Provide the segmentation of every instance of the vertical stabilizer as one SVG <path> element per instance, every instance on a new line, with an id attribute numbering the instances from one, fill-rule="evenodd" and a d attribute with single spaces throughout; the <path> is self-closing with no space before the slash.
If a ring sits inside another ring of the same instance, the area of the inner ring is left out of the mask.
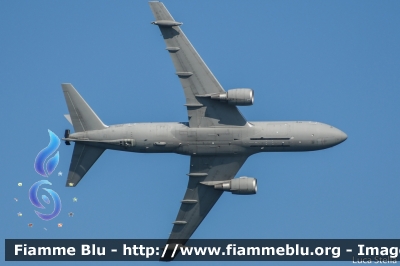
<path id="1" fill-rule="evenodd" d="M 100 119 L 96 114 L 86 102 L 72 85 L 73 84 L 66 83 L 62 84 L 62 88 L 68 108 L 70 114 L 70 118 L 74 128 L 75 132 L 80 132 L 85 131 L 105 129 L 107 127 Z"/>

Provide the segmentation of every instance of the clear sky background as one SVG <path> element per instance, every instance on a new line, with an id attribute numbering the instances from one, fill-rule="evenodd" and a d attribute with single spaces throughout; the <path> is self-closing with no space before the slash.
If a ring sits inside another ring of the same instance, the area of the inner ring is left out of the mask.
<path id="1" fill-rule="evenodd" d="M 255 90 L 255 105 L 239 109 L 249 121 L 282 120 L 309 120 L 322 122 L 335 126 L 348 134 L 348 140 L 333 148 L 321 151 L 297 153 L 265 153 L 252 156 L 237 174 L 258 178 L 258 194 L 250 196 L 224 194 L 194 234 L 192 238 L 299 238 L 350 238 L 400 238 L 399 150 L 400 24 L 400 1 L 255 1 L 165 1 L 166 6 L 177 21 L 184 22 L 182 29 L 224 88 L 249 87 Z M 71 82 L 107 125 L 134 122 L 161 122 L 188 121 L 183 92 L 158 28 L 150 23 L 154 18 L 146 1 L 0 1 L 0 42 L 1 120 L 2 216 L 0 222 L 2 238 L 115 238 L 119 239 L 168 238 L 187 184 L 190 157 L 173 154 L 142 154 L 106 151 L 76 188 L 66 188 L 65 183 L 73 147 L 60 144 L 60 164 L 49 179 L 62 201 L 62 214 L 47 223 L 37 217 L 28 198 L 29 186 L 43 178 L 34 171 L 33 164 L 37 153 L 49 143 L 48 128 L 62 138 L 65 128 L 73 129 L 62 115 L 68 113 L 60 83 Z M 56 265 L 124 265 L 132 262 L 61 262 Z M 249 265 L 268 264 L 310 265 L 306 263 L 253 262 Z M 53 265 L 55 262 L 36 262 L 19 265 Z M 0 250 L 4 262 L 4 244 L 2 240 Z M 159 266 L 159 261 L 145 264 Z M 227 262 L 222 265 L 242 264 Z M 62 170 L 63 176 L 56 176 Z"/>

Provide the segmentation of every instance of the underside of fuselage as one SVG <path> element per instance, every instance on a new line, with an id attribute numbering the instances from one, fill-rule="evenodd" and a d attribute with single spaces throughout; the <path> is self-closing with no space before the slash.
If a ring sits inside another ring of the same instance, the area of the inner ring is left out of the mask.
<path id="1" fill-rule="evenodd" d="M 168 241 L 169 246 L 184 245 L 224 192 L 240 195 L 252 195 L 257 193 L 257 178 L 247 176 L 235 177 L 241 167 L 251 155 L 262 152 L 291 152 L 320 150 L 334 146 L 346 140 L 347 134 L 332 126 L 318 122 L 300 121 L 284 121 L 248 122 L 237 107 L 254 105 L 254 90 L 250 88 L 233 88 L 225 91 L 185 35 L 180 27 L 182 23 L 175 20 L 161 2 L 150 1 L 150 6 L 156 20 L 151 23 L 158 26 L 166 45 L 166 50 L 171 58 L 184 93 L 188 122 L 162 123 L 132 123 L 106 126 L 71 84 L 61 84 L 69 112 L 66 116 L 73 126 L 75 132 L 71 134 L 70 130 L 66 130 L 64 141 L 68 145 L 75 141 L 66 186 L 75 188 L 106 149 L 144 153 L 174 153 L 190 156 L 189 170 L 187 174 L 187 188 L 184 195 Z M 173 260 L 175 251 L 170 255 L 161 260 Z"/>
<path id="2" fill-rule="evenodd" d="M 134 123 L 110 126 L 104 129 L 69 134 L 68 141 L 74 141 L 106 149 L 145 153 L 175 153 L 185 155 L 239 154 L 253 154 L 261 152 L 280 152 L 320 150 L 334 146 L 344 141 L 348 136 L 337 128 L 323 123 L 306 121 L 276 121 L 272 122 L 248 122 L 249 126 L 241 127 L 189 128 L 186 123 Z"/>

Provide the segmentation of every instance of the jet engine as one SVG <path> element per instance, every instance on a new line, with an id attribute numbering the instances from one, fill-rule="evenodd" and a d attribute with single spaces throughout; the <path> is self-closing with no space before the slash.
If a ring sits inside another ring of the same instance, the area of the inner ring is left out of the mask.
<path id="1" fill-rule="evenodd" d="M 223 181 L 220 183 L 214 185 L 214 188 L 217 189 L 232 192 L 232 194 L 241 194 L 243 195 L 256 194 L 257 190 L 257 181 L 255 178 L 249 177 L 240 177 L 231 180 Z"/>
<path id="2" fill-rule="evenodd" d="M 211 99 L 215 99 L 224 102 L 228 102 L 229 104 L 241 106 L 253 105 L 254 101 L 254 92 L 252 89 L 244 88 L 239 88 L 237 89 L 231 89 L 224 93 L 211 95 Z"/>

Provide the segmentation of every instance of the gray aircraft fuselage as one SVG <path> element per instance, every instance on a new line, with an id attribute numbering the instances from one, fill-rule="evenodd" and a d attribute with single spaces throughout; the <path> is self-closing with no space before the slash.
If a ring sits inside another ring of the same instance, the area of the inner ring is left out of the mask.
<path id="1" fill-rule="evenodd" d="M 236 195 L 252 195 L 257 193 L 257 178 L 245 176 L 234 178 L 249 156 L 261 152 L 294 152 L 319 150 L 332 147 L 346 140 L 348 136 L 339 129 L 323 123 L 307 121 L 281 121 L 247 122 L 236 106 L 249 106 L 254 104 L 254 91 L 249 88 L 235 88 L 225 91 L 187 38 L 180 27 L 182 23 L 174 20 L 170 13 L 161 2 L 151 1 L 149 3 L 155 19 L 152 24 L 157 25 L 165 42 L 166 50 L 171 58 L 184 93 L 188 122 L 152 123 L 132 123 L 107 126 L 100 119 L 73 86 L 69 82 L 61 85 L 67 105 L 69 113 L 66 117 L 73 125 L 75 133 L 70 134 L 70 129 L 65 130 L 64 138 L 66 146 L 75 142 L 66 184 L 67 188 L 76 186 L 106 149 L 145 153 L 174 153 L 190 156 L 190 162 L 186 189 L 164 252 L 160 260 L 173 260 L 177 246 L 186 243 L 224 192 L 229 192 Z"/>
<path id="2" fill-rule="evenodd" d="M 273 121 L 269 122 L 249 122 L 244 126 L 240 127 L 236 126 L 213 127 L 209 128 L 191 128 L 185 123 L 174 122 L 168 123 L 136 123 L 113 125 L 105 129 L 74 133 L 68 137 L 72 140 L 107 149 L 146 153 L 175 153 L 185 155 L 251 154 L 262 152 L 280 152 L 309 151 L 325 149 L 336 145 L 347 139 L 347 135 L 339 129 L 323 123 L 306 121 Z"/>

